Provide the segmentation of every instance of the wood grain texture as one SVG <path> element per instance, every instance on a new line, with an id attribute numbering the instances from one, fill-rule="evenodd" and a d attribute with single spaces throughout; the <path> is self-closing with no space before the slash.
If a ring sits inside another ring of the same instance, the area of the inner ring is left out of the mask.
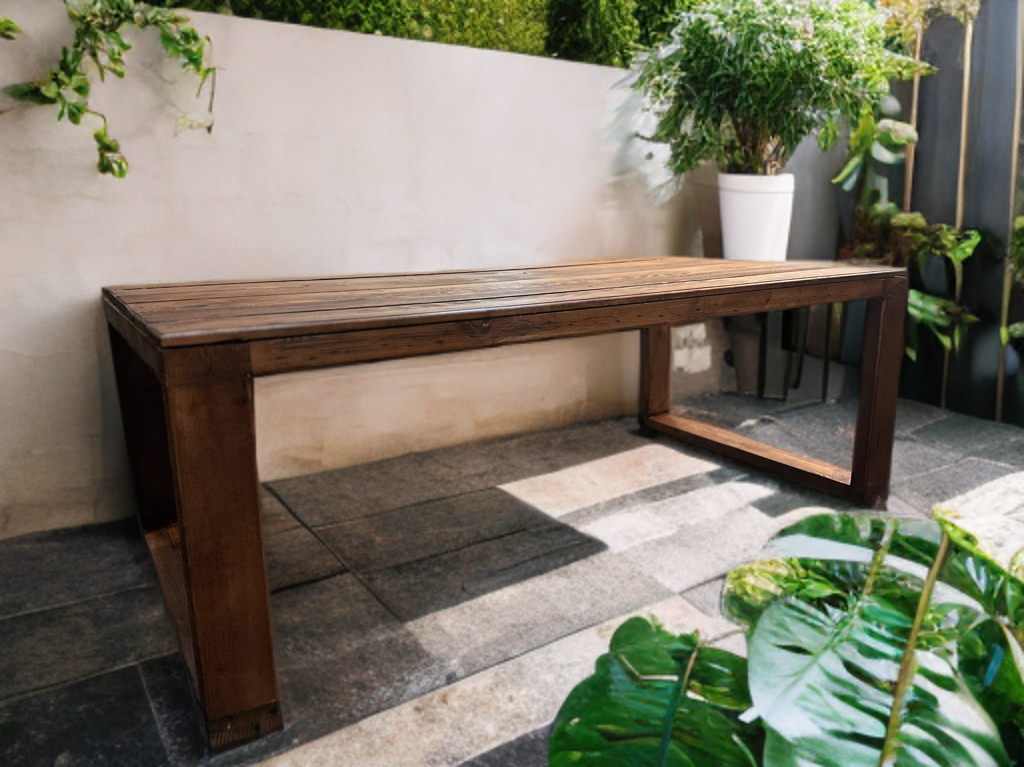
<path id="1" fill-rule="evenodd" d="M 706 298 L 712 305 L 718 297 L 750 293 L 749 300 L 764 302 L 764 294 L 774 290 L 851 283 L 847 291 L 837 290 L 837 301 L 852 300 L 851 293 L 863 298 L 878 294 L 865 286 L 899 271 L 882 267 L 864 267 L 824 262 L 789 262 L 780 264 L 668 257 L 608 262 L 604 261 L 507 270 L 499 269 L 390 276 L 111 288 L 104 289 L 110 310 L 121 313 L 137 332 L 167 347 L 345 332 L 446 322 L 484 320 L 563 310 L 612 309 L 677 299 Z"/>
<path id="2" fill-rule="evenodd" d="M 132 472 L 139 517 L 144 531 L 155 530 L 177 521 L 174 493 L 174 486 L 162 389 L 161 384 L 156 374 L 112 326 L 109 335 L 127 449 Z"/>
<path id="3" fill-rule="evenodd" d="M 237 746 L 268 733 L 282 729 L 283 722 L 280 704 L 272 703 L 206 723 L 206 729 L 211 748 L 214 752 Z"/>
<path id="4" fill-rule="evenodd" d="M 186 570 L 179 526 L 175 523 L 162 528 L 146 532 L 145 537 L 155 568 L 167 608 L 179 638 L 179 643 L 194 690 L 198 687 L 196 671 L 195 636 L 193 629 L 194 621 L 189 594 L 188 574 Z"/>
<path id="5" fill-rule="evenodd" d="M 903 276 L 887 280 L 883 297 L 868 302 L 861 367 L 861 380 L 852 469 L 852 488 L 855 500 L 877 509 L 885 509 L 889 489 L 901 361 L 904 353 L 904 332 L 907 298 L 907 278 Z"/>
<path id="6" fill-rule="evenodd" d="M 197 693 L 209 722 L 278 702 L 277 697 L 268 590 L 262 544 L 253 416 L 252 387 L 247 346 L 240 344 L 167 351 L 165 393 L 181 539 L 194 624 Z"/>
<path id="7" fill-rule="evenodd" d="M 364 330 L 355 329 L 339 332 L 292 336 L 283 331 L 281 337 L 250 341 L 254 376 L 321 367 L 537 341 L 639 329 L 658 324 L 680 324 L 748 313 L 754 311 L 792 308 L 819 301 L 845 301 L 878 296 L 882 288 L 882 280 L 866 281 L 787 286 L 732 294 L 719 294 L 586 309 L 571 309 L 528 313 L 475 320 L 442 321 L 431 324 L 409 324 Z"/>
<path id="8" fill-rule="evenodd" d="M 669 412 L 671 407 L 672 325 L 664 324 L 642 329 L 640 335 L 641 375 L 638 413 L 642 425 L 651 417 Z"/>
<path id="9" fill-rule="evenodd" d="M 850 472 L 832 464 L 785 451 L 748 438 L 731 431 L 673 413 L 665 413 L 645 420 L 646 426 L 688 442 L 745 462 L 760 468 L 824 491 L 845 497 L 850 495 Z"/>

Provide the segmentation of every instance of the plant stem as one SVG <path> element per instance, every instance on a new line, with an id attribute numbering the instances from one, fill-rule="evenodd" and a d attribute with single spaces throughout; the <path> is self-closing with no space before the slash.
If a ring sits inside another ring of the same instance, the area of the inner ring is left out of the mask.
<path id="1" fill-rule="evenodd" d="M 879 767 L 891 767 L 896 761 L 902 710 L 916 673 L 916 644 L 926 615 L 930 606 L 933 590 L 950 552 L 950 538 L 944 531 L 939 548 L 924 583 L 910 634 L 902 658 L 884 743 L 879 760 Z"/>
<path id="2" fill-rule="evenodd" d="M 1007 332 L 1009 309 L 1013 280 L 1013 266 L 1011 256 L 1007 254 L 1004 267 L 1000 331 L 1000 352 L 998 364 L 995 411 L 994 419 L 997 423 L 1002 421 L 1002 414 L 1005 380 L 1005 359 L 1008 346 Z"/>
<path id="3" fill-rule="evenodd" d="M 903 212 L 910 212 L 912 201 L 913 181 L 915 162 L 916 142 L 912 142 L 907 145 L 905 152 L 905 173 L 903 203 Z M 920 95 L 920 86 L 921 76 L 919 72 L 915 72 L 913 79 L 911 107 L 909 123 L 916 132 L 918 121 L 918 114 Z M 922 52 L 924 32 L 924 22 L 922 21 L 918 27 L 915 41 L 914 56 L 915 61 L 920 62 Z"/>
<path id="4" fill-rule="evenodd" d="M 673 689 L 668 710 L 666 716 L 660 746 L 653 767 L 663 767 L 667 764 L 668 752 L 672 739 L 671 735 L 679 704 L 688 687 L 701 645 L 699 641 L 691 654 L 683 676 L 677 681 Z"/>
<path id="5" fill-rule="evenodd" d="M 974 24 L 973 19 L 968 18 L 965 23 L 964 30 L 964 40 L 963 59 L 964 63 L 962 87 L 961 123 L 959 157 L 958 182 L 955 219 L 955 225 L 958 229 L 962 227 L 965 190 L 966 164 L 966 154 L 968 142 L 968 125 L 970 94 L 971 64 Z"/>

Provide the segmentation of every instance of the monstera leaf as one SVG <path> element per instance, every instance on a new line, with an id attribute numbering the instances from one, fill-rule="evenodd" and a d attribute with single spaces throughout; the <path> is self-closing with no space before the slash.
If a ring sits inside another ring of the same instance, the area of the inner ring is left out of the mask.
<path id="1" fill-rule="evenodd" d="M 549 746 L 550 766 L 585 765 L 595 767 L 757 767 L 763 735 L 759 726 L 741 723 L 739 715 L 750 707 L 745 660 L 726 651 L 701 646 L 696 634 L 675 635 L 639 617 L 622 624 L 613 637 L 609 652 L 598 659 L 595 673 L 574 689 L 559 711 Z"/>
<path id="2" fill-rule="evenodd" d="M 823 515 L 805 520 L 781 533 L 765 550 L 777 559 L 744 567 L 729 575 L 724 602 L 729 615 L 751 629 L 748 641 L 750 691 L 755 711 L 765 726 L 766 740 L 763 763 L 766 767 L 817 766 L 973 767 L 1024 764 L 1024 654 L 1019 643 L 1024 622 L 1024 585 L 979 551 L 974 539 L 948 522 Z"/>

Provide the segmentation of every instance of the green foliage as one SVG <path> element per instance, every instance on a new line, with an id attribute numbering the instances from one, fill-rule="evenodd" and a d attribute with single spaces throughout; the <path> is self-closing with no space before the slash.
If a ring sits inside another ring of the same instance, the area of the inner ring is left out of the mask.
<path id="1" fill-rule="evenodd" d="M 615 66 L 628 66 L 632 61 L 640 31 L 640 27 L 634 14 L 636 6 L 635 0 L 549 0 L 547 49 L 552 55 L 571 60 Z"/>
<path id="2" fill-rule="evenodd" d="M 1013 767 L 1024 758 L 1024 584 L 980 551 L 976 540 L 950 522 L 818 514 L 786 529 L 768 544 L 765 560 L 732 571 L 722 600 L 727 615 L 745 627 L 749 661 L 702 645 L 694 634 L 675 636 L 635 618 L 616 632 L 610 652 L 598 661 L 596 672 L 573 691 L 558 714 L 550 744 L 551 764 L 615 767 L 622 765 L 741 765 L 771 767 Z M 718 684 L 697 684 L 708 677 L 712 668 Z"/>
<path id="3" fill-rule="evenodd" d="M 883 168 L 904 164 L 906 147 L 917 142 L 918 134 L 911 124 L 887 118 L 877 119 L 873 113 L 863 113 L 851 133 L 849 157 L 841 172 L 831 180 L 845 191 L 852 192 L 859 188 L 858 198 L 862 204 L 869 203 L 876 191 L 875 177 L 883 176 Z"/>
<path id="4" fill-rule="evenodd" d="M 908 294 L 908 303 L 907 312 L 910 323 L 908 327 L 906 353 L 910 359 L 916 361 L 917 357 L 917 327 L 922 326 L 931 331 L 947 351 L 958 351 L 964 329 L 978 320 L 977 316 L 973 315 L 955 301 L 930 295 L 917 290 L 911 289 Z"/>
<path id="5" fill-rule="evenodd" d="M 4 17 L 0 17 L 0 39 L 11 40 L 15 39 L 21 31 L 18 25 L 13 20 Z"/>
<path id="6" fill-rule="evenodd" d="M 651 139 L 671 146 L 671 170 L 680 176 L 706 160 L 716 160 L 723 171 L 762 174 L 777 174 L 801 140 L 816 130 L 822 148 L 833 146 L 843 120 L 853 123 L 872 112 L 889 91 L 889 80 L 910 77 L 922 65 L 886 49 L 884 31 L 870 6 L 861 0 L 789 0 L 780 3 L 763 0 L 697 0 L 681 15 L 669 38 L 641 58 L 636 86 L 647 94 L 647 109 L 659 120 Z"/>
<path id="7" fill-rule="evenodd" d="M 63 47 L 58 63 L 40 79 L 7 87 L 7 93 L 26 103 L 58 106 L 58 120 L 67 118 L 73 124 L 80 124 L 85 115 L 90 114 L 102 120 L 102 127 L 93 133 L 98 155 L 97 167 L 100 172 L 122 178 L 127 174 L 128 164 L 117 141 L 108 135 L 106 117 L 89 109 L 88 101 L 91 90 L 90 76 L 94 71 L 102 81 L 108 73 L 122 79 L 126 73 L 124 56 L 132 46 L 123 35 L 126 26 L 141 28 L 154 27 L 159 30 L 161 43 L 168 56 L 179 60 L 183 69 L 192 71 L 199 77 L 199 90 L 216 71 L 206 62 L 208 40 L 200 36 L 188 23 L 186 18 L 168 9 L 155 7 L 132 0 L 66 0 L 69 16 L 76 30 L 72 47 Z M 212 124 L 205 124 L 206 129 L 212 129 Z M 211 86 L 211 110 L 213 93 Z"/>
<path id="8" fill-rule="evenodd" d="M 676 24 L 678 13 L 691 4 L 691 0 L 637 0 L 634 13 L 639 27 L 638 45 L 642 48 L 647 48 L 660 42 L 667 38 Z"/>
<path id="9" fill-rule="evenodd" d="M 229 0 L 206 0 L 239 16 L 336 29 L 539 55 L 544 54 L 546 0 Z"/>
<path id="10" fill-rule="evenodd" d="M 1024 286 L 1024 216 L 1019 216 L 1014 219 L 1013 223 L 1011 239 L 1008 254 L 1012 263 L 1012 271 L 1014 280 L 1020 285 Z"/>
<path id="11" fill-rule="evenodd" d="M 569 767 L 573 765 L 613 765 L 620 767 L 681 764 L 696 767 L 752 767 L 756 764 L 753 754 L 761 751 L 763 736 L 756 727 L 740 722 L 739 715 L 750 707 L 745 660 L 724 651 L 701 645 L 696 634 L 673 635 L 639 617 L 625 622 L 613 635 L 609 653 L 598 658 L 595 674 L 574 689 L 556 718 L 550 745 L 550 767 Z"/>

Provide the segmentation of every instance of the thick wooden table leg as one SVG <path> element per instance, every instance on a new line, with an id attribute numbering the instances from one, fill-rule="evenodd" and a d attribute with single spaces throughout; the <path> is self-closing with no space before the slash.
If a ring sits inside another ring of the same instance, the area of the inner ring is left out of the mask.
<path id="1" fill-rule="evenodd" d="M 887 279 L 882 297 L 868 301 L 862 356 L 860 398 L 856 428 L 850 491 L 854 500 L 884 510 L 888 498 L 901 361 L 904 351 L 904 328 L 907 298 L 907 281 L 905 277 Z"/>
<path id="2" fill-rule="evenodd" d="M 168 350 L 161 353 L 163 382 L 115 331 L 110 333 L 127 440 L 139 496 L 140 518 L 193 683 L 193 688 L 212 748 L 220 749 L 281 728 L 282 720 L 277 693 L 268 592 L 261 535 L 251 380 L 247 345 L 233 344 Z"/>
<path id="3" fill-rule="evenodd" d="M 671 324 L 663 324 L 641 329 L 640 333 L 641 355 L 641 376 L 639 396 L 639 419 L 642 426 L 646 426 L 649 418 L 669 412 L 671 407 L 671 377 L 672 353 Z"/>

